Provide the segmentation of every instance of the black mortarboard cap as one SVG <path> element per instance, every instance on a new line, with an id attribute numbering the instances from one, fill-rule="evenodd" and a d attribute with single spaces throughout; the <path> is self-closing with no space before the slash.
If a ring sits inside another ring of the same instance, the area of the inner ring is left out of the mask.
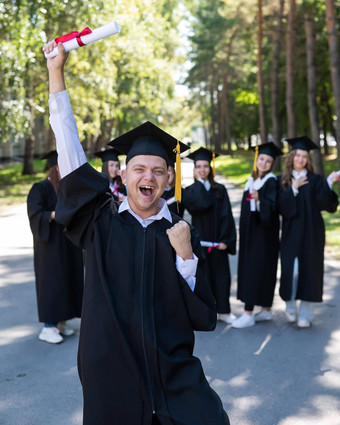
<path id="1" fill-rule="evenodd" d="M 176 152 L 175 151 L 178 141 L 180 149 L 180 154 L 190 148 L 152 123 L 148 121 L 109 142 L 109 145 L 113 147 L 121 153 L 127 155 L 126 163 L 135 156 L 140 155 L 144 155 L 161 156 L 169 165 L 169 159 L 174 161 L 176 158 Z"/>
<path id="2" fill-rule="evenodd" d="M 53 166 L 57 165 L 57 161 L 58 155 L 56 150 L 53 150 L 42 156 L 41 159 L 45 159 L 47 160 L 47 164 L 48 168 L 52 168 Z"/>
<path id="3" fill-rule="evenodd" d="M 258 154 L 265 154 L 269 155 L 275 159 L 276 157 L 281 155 L 283 154 L 281 150 L 272 142 L 268 142 L 263 144 L 257 145 L 258 147 Z M 250 148 L 255 151 L 256 147 L 255 147 Z"/>
<path id="4" fill-rule="evenodd" d="M 315 149 L 319 149 L 319 148 L 309 137 L 305 136 L 300 136 L 293 138 L 285 139 L 291 146 L 293 151 L 294 150 L 298 150 L 296 149 L 304 150 L 308 152 L 311 150 Z"/>
<path id="5" fill-rule="evenodd" d="M 187 157 L 195 161 L 201 160 L 205 160 L 209 162 L 209 164 L 212 160 L 214 156 L 215 158 L 219 156 L 219 154 L 205 148 L 201 147 L 200 148 L 193 152 L 188 155 Z"/>
<path id="6" fill-rule="evenodd" d="M 109 161 L 119 161 L 118 155 L 122 154 L 114 148 L 110 148 L 108 149 L 102 150 L 94 153 L 95 156 L 101 158 L 101 159 L 103 163 Z"/>

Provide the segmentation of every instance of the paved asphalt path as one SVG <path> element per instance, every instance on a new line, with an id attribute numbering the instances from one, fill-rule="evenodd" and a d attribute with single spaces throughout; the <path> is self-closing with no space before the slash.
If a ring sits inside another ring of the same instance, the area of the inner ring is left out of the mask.
<path id="1" fill-rule="evenodd" d="M 301 330 L 285 322 L 284 305 L 276 293 L 273 308 L 274 318 L 272 322 L 257 324 L 251 328 L 237 330 L 219 322 L 214 332 L 196 334 L 195 354 L 201 359 L 206 374 L 211 384 L 220 396 L 231 421 L 231 425 L 340 425 L 340 263 L 329 257 L 325 260 L 325 289 L 324 302 L 316 306 L 316 318 L 311 329 Z M 41 326 L 37 321 L 37 315 L 33 263 L 32 239 L 26 214 L 26 205 L 21 205 L 0 212 L 0 425 L 82 425 L 82 393 L 77 373 L 76 358 L 78 335 L 66 338 L 61 345 L 52 345 L 37 340 Z M 235 218 L 239 217 L 242 191 L 220 177 L 216 177 L 218 181 L 226 184 L 231 201 Z M 237 315 L 242 314 L 243 306 L 235 297 L 236 289 L 236 256 L 232 256 L 231 263 L 233 277 L 231 302 L 233 312 Z M 184 185 L 191 184 L 192 162 L 183 161 Z M 78 330 L 80 321 L 76 319 L 70 322 Z"/>

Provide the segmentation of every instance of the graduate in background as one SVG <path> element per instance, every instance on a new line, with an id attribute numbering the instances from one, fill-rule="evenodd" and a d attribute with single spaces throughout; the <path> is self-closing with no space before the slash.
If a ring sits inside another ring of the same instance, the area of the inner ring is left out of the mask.
<path id="1" fill-rule="evenodd" d="M 240 239 L 238 265 L 238 279 L 237 298 L 245 303 L 244 313 L 232 323 L 232 328 L 243 328 L 253 326 L 256 321 L 265 321 L 273 319 L 271 310 L 276 282 L 276 278 L 279 247 L 279 216 L 277 208 L 277 183 L 275 175 L 271 172 L 275 158 L 283 153 L 272 141 L 256 146 L 253 173 L 246 184 L 241 205 L 240 230 Z M 255 305 L 262 307 L 261 311 L 254 316 L 253 312 Z"/>
<path id="2" fill-rule="evenodd" d="M 207 263 L 207 274 L 217 305 L 218 320 L 231 324 L 236 317 L 231 312 L 229 299 L 230 295 L 231 278 L 228 254 L 234 255 L 236 251 L 236 230 L 230 202 L 226 188 L 214 180 L 214 172 L 210 162 L 218 155 L 207 149 L 200 148 L 187 156 L 194 161 L 194 176 L 195 180 L 193 184 L 185 188 L 183 194 L 183 202 L 185 207 L 192 216 L 192 224 L 199 232 L 201 241 L 215 242 L 219 246 L 212 248 L 202 247 Z"/>
<path id="3" fill-rule="evenodd" d="M 94 155 L 102 160 L 102 172 L 108 177 L 110 189 L 116 201 L 123 201 L 126 196 L 126 189 L 122 182 L 120 174 L 120 164 L 119 157 L 120 153 L 113 148 L 99 151 L 94 153 Z"/>
<path id="4" fill-rule="evenodd" d="M 27 208 L 30 226 L 33 234 L 34 250 L 34 264 L 39 321 L 45 324 L 39 335 L 40 340 L 50 343 L 59 343 L 63 341 L 62 335 L 69 336 L 74 334 L 74 330 L 64 322 L 70 319 L 80 317 L 83 291 L 83 274 L 84 276 L 82 250 L 74 246 L 63 233 L 63 226 L 55 222 L 55 211 L 57 199 L 57 189 L 60 179 L 59 169 L 57 163 L 57 151 L 51 151 L 42 158 L 47 160 L 47 165 L 49 169 L 49 173 L 46 179 L 33 185 L 27 197 Z"/>
<path id="5" fill-rule="evenodd" d="M 175 166 L 174 161 L 170 161 L 168 167 L 168 172 L 169 176 L 167 185 L 162 196 L 162 198 L 166 200 L 169 209 L 172 213 L 176 214 L 180 217 L 182 218 L 184 213 L 184 206 L 182 202 L 179 202 L 175 201 L 175 185 L 176 177 Z"/>
<path id="6" fill-rule="evenodd" d="M 127 187 L 127 198 L 121 203 L 116 203 L 108 189 L 108 180 L 89 165 L 81 145 L 74 117 L 66 89 L 63 71 L 67 56 L 61 42 L 58 46 L 58 56 L 47 61 L 50 81 L 50 123 L 56 136 L 59 166 L 62 177 L 59 187 L 56 218 L 65 225 L 66 233 L 70 239 L 87 250 L 86 277 L 78 356 L 78 368 L 84 394 L 84 407 L 83 424 L 156 425 L 230 425 L 218 395 L 210 388 L 198 358 L 193 356 L 194 330 L 213 330 L 216 324 L 216 309 L 213 297 L 202 270 L 198 233 L 176 215 L 170 213 L 166 203 L 161 197 L 168 179 L 168 160 L 175 157 L 174 148 L 178 157 L 187 147 L 149 121 L 110 142 L 118 151 L 126 155 L 126 169 L 122 171 L 122 178 Z M 44 49 L 48 54 L 57 44 L 53 40 Z"/>
<path id="7" fill-rule="evenodd" d="M 332 190 L 332 185 L 338 178 L 338 173 L 334 172 L 328 177 L 327 181 L 320 175 L 314 173 L 309 151 L 318 148 L 307 136 L 286 139 L 293 148 L 286 159 L 283 173 L 280 179 L 279 210 L 282 217 L 281 256 L 281 271 L 280 296 L 286 303 L 286 314 L 288 322 L 297 322 L 297 326 L 301 328 L 310 327 L 314 317 L 313 306 L 315 302 L 322 302 L 323 286 L 325 232 L 324 223 L 320 211 L 336 212 L 338 201 L 336 193 Z M 301 300 L 298 311 L 296 300 Z"/>

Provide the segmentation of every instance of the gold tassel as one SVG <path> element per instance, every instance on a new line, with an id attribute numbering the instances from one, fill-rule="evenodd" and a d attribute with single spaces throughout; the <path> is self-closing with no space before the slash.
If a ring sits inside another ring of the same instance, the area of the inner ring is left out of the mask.
<path id="1" fill-rule="evenodd" d="M 181 202 L 181 164 L 180 149 L 179 140 L 177 140 L 177 144 L 175 149 L 173 150 L 176 154 L 176 170 L 175 189 L 175 201 L 177 201 L 177 209 L 178 207 L 178 202 Z"/>
<path id="2" fill-rule="evenodd" d="M 213 152 L 212 155 L 212 164 L 213 162 L 212 170 L 213 178 L 214 178 L 216 173 L 215 166 L 215 152 Z"/>
<path id="3" fill-rule="evenodd" d="M 258 151 L 259 149 L 257 144 L 255 148 L 255 153 L 253 166 L 253 170 L 256 174 L 257 170 L 257 163 L 258 155 Z"/>

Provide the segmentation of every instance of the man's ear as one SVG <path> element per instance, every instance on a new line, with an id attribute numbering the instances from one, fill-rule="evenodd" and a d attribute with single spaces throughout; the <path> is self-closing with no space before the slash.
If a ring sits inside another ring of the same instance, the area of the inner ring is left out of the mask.
<path id="1" fill-rule="evenodd" d="M 121 171 L 121 176 L 123 184 L 126 184 L 126 169 L 122 170 Z"/>

